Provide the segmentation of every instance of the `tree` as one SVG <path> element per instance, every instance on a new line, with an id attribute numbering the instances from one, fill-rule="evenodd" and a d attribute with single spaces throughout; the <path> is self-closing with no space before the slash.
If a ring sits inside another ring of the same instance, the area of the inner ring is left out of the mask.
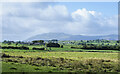
<path id="1" fill-rule="evenodd" d="M 37 43 L 37 40 L 31 41 L 33 42 L 33 44 Z"/>
<path id="2" fill-rule="evenodd" d="M 61 45 L 61 48 L 63 48 L 63 45 Z"/>
<path id="3" fill-rule="evenodd" d="M 17 41 L 16 44 L 16 48 L 18 44 L 18 43 Z"/>
<path id="4" fill-rule="evenodd" d="M 60 47 L 60 46 L 57 41 L 59 40 L 54 40 L 56 39 L 52 40 L 49 40 L 47 46 L 47 48 L 48 46 L 51 51 L 51 47 Z"/>
<path id="5" fill-rule="evenodd" d="M 117 43 L 120 43 L 120 40 L 118 40 Z"/>
<path id="6" fill-rule="evenodd" d="M 45 40 L 36 40 L 32 41 L 34 43 L 32 44 L 39 43 L 41 44 L 39 45 L 43 45 L 44 41 Z"/>
<path id="7" fill-rule="evenodd" d="M 48 42 L 47 47 L 59 47 L 61 46 L 57 43 L 49 43 Z"/>
<path id="8" fill-rule="evenodd" d="M 56 39 L 51 40 L 52 43 L 58 43 L 58 40 Z"/>
<path id="9" fill-rule="evenodd" d="M 45 40 L 39 40 L 38 43 L 41 43 L 39 44 L 43 45 L 44 41 Z"/>
<path id="10" fill-rule="evenodd" d="M 5 41 L 4 39 L 3 43 L 7 43 L 6 39 Z"/>

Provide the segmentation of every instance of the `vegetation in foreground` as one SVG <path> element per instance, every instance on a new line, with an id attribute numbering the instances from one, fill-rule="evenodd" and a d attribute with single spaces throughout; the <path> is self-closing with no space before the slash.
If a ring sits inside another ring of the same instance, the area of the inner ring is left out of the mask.
<path id="1" fill-rule="evenodd" d="M 9 41 L 3 42 L 1 46 L 4 49 L 0 49 L 2 52 L 3 72 L 119 72 L 118 65 L 118 59 L 119 45 L 118 46 L 119 41 L 112 41 L 104 40 L 98 41 L 100 40 L 93 41 L 95 40 L 85 41 L 64 41 L 43 43 L 45 41 L 39 40 L 41 41 L 33 41 L 33 43 L 32 44 L 28 42 L 29 43 L 14 42 L 16 43 Z M 104 49 L 102 48 L 105 47 Z M 98 43 L 99 42 L 101 43 Z M 94 48 L 95 47 L 97 48 Z"/>
<path id="2" fill-rule="evenodd" d="M 39 72 L 37 71 L 42 72 L 117 72 L 119 71 L 118 66 L 117 53 L 109 53 L 89 52 L 27 52 L 23 51 L 19 52 L 12 52 L 8 51 L 10 52 L 3 52 L 2 56 L 3 66 L 3 72 L 7 72 L 11 71 L 16 72 Z M 6 70 L 6 66 L 9 65 L 8 70 Z M 22 65 L 21 66 L 21 68 L 19 68 L 18 64 Z M 25 68 L 25 66 L 28 67 L 30 67 L 28 68 Z M 31 68 L 32 69 L 28 69 L 30 68 Z M 45 69 L 48 68 L 47 70 Z M 23 69 L 25 70 L 22 70 Z"/>

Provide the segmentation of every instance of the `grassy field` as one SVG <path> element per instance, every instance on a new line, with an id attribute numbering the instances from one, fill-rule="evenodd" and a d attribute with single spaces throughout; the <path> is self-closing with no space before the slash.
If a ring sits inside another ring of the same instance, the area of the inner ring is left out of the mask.
<path id="1" fill-rule="evenodd" d="M 64 70 L 60 71 L 58 68 L 54 67 L 50 66 L 52 67 L 48 66 L 42 66 L 40 67 L 32 65 L 27 64 L 23 64 L 10 62 L 3 62 L 2 65 L 3 63 L 2 70 L 3 68 L 2 72 L 65 72 L 69 70 Z"/>
<path id="2" fill-rule="evenodd" d="M 78 49 L 72 48 L 71 50 L 71 46 L 77 46 L 75 45 L 64 45 L 64 47 L 62 48 L 57 48 L 53 47 L 52 46 L 51 51 L 60 52 L 67 52 L 65 51 L 72 52 L 120 52 L 120 51 L 116 50 L 102 50 L 88 49 Z M 41 52 L 41 51 L 42 50 L 32 50 L 33 47 L 40 48 L 44 47 L 45 46 L 35 45 L 23 45 L 29 47 L 29 51 L 36 51 Z M 12 49 L 6 49 L 2 51 L 22 51 L 18 49 L 15 49 L 17 50 Z M 7 45 L 9 44 L 2 44 L 2 46 L 17 46 L 15 44 Z M 27 51 L 28 50 L 21 50 L 23 51 Z M 21 45 L 17 45 L 20 46 L 24 46 L 20 44 Z M 48 50 L 50 49 L 48 48 L 47 48 Z M 44 52 L 46 51 L 42 51 L 43 52 Z"/>
<path id="3" fill-rule="evenodd" d="M 10 52 L 1 52 L 12 56 L 16 56 L 31 57 L 37 57 L 48 58 L 52 57 L 59 58 L 60 57 L 65 58 L 78 60 L 81 59 L 87 59 L 92 58 L 95 59 L 93 58 L 102 59 L 107 59 L 114 60 L 114 61 L 118 59 L 118 53 L 109 53 L 95 52 L 41 52 L 33 51 L 35 52 L 23 51 L 18 51 L 14 52 L 10 51 L 12 52 L 8 51 Z"/>
<path id="4" fill-rule="evenodd" d="M 40 45 L 26 45 L 18 44 L 17 47 L 22 46 L 30 47 L 29 48 L 29 50 L 19 49 L 0 49 L 0 50 L 2 53 L 2 71 L 5 72 L 51 72 L 49 73 L 54 72 L 119 72 L 118 63 L 118 54 L 120 51 L 118 50 L 104 50 L 86 49 L 79 49 L 71 48 L 71 46 L 75 46 L 76 47 L 80 45 L 76 45 L 79 41 L 74 44 L 64 44 L 63 48 L 60 48 L 52 47 L 50 51 L 49 48 L 49 46 L 47 49 L 43 50 L 32 50 L 32 48 L 44 48 L 44 46 Z M 11 45 L 5 44 L 4 43 L 0 46 L 17 46 L 14 44 L 9 44 Z M 114 45 L 116 44 L 113 40 L 110 44 L 109 42 L 110 45 Z M 94 43 L 92 44 L 96 44 L 98 43 Z M 66 40 L 65 42 L 67 42 Z M 107 44 L 106 42 L 105 44 Z"/>
<path id="5" fill-rule="evenodd" d="M 4 55 L 2 60 L 3 62 L 3 72 L 118 72 L 118 53 L 95 52 L 57 52 L 49 51 L 51 52 L 32 51 L 30 52 L 29 50 L 25 51 L 27 50 L 12 51 L 8 50 L 9 51 L 2 51 L 3 56 Z M 8 66 L 10 67 L 7 67 Z"/>

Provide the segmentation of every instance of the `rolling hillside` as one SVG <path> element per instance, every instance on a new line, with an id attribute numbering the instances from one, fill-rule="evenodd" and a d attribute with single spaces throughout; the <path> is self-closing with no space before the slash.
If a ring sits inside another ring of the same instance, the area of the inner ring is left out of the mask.
<path id="1" fill-rule="evenodd" d="M 113 34 L 111 35 L 97 36 L 92 36 L 78 35 L 73 35 L 62 33 L 43 33 L 45 34 L 41 34 L 34 36 L 31 37 L 24 41 L 40 40 L 49 40 L 53 39 L 64 40 L 91 40 L 102 39 L 113 40 L 117 40 L 118 39 L 118 35 Z"/>

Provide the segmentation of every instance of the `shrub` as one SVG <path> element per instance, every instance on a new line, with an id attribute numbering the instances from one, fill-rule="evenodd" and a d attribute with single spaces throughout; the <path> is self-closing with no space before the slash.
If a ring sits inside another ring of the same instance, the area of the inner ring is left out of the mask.
<path id="1" fill-rule="evenodd" d="M 48 42 L 47 47 L 59 47 L 61 46 L 57 43 L 49 43 Z"/>
<path id="2" fill-rule="evenodd" d="M 45 50 L 45 48 L 37 48 L 33 47 L 32 50 Z"/>

